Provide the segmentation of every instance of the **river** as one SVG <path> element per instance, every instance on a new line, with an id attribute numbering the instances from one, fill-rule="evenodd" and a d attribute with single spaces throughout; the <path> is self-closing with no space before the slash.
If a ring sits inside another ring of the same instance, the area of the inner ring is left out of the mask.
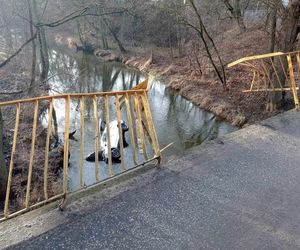
<path id="1" fill-rule="evenodd" d="M 211 113 L 206 112 L 196 107 L 190 102 L 167 88 L 161 81 L 156 79 L 152 81 L 153 83 L 149 91 L 149 102 L 158 136 L 160 147 L 162 148 L 170 143 L 174 144 L 163 152 L 163 159 L 182 155 L 190 148 L 194 146 L 199 145 L 205 141 L 211 140 L 236 130 L 236 128 L 225 122 L 221 121 Z M 120 90 L 126 90 L 131 88 L 145 79 L 144 75 L 119 63 L 106 63 L 102 62 L 94 56 L 80 53 L 72 54 L 70 50 L 52 49 L 50 55 L 51 60 L 49 84 L 51 88 L 50 94 L 65 93 L 96 92 Z M 77 190 L 79 186 L 80 126 L 80 115 L 78 107 L 78 102 L 72 102 L 71 107 L 71 124 L 70 131 L 76 130 L 75 137 L 78 141 L 70 140 L 70 155 L 71 153 L 69 172 L 69 190 Z M 87 102 L 86 108 L 85 121 L 86 125 L 85 132 L 86 141 L 85 146 L 85 155 L 94 152 L 94 134 L 93 111 L 92 104 Z M 55 107 L 57 115 L 59 133 L 61 138 L 63 137 L 64 125 L 64 115 L 65 109 L 64 102 L 59 102 L 55 101 Z M 94 169 L 94 163 L 85 162 L 85 184 L 89 185 L 95 182 Z M 108 165 L 103 162 L 99 162 L 101 179 L 108 178 Z M 131 156 L 130 147 L 125 149 L 126 164 L 129 168 L 133 164 Z M 113 169 L 115 173 L 120 172 L 120 164 L 114 164 Z"/>

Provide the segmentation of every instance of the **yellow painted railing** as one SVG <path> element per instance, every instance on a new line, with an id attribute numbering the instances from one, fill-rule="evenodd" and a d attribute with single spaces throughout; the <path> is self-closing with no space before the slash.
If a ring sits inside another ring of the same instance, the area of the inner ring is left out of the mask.
<path id="1" fill-rule="evenodd" d="M 300 75 L 300 51 L 295 51 L 286 53 L 279 52 L 260 55 L 245 57 L 233 62 L 229 64 L 228 63 L 228 67 L 232 67 L 240 65 L 252 72 L 252 80 L 248 88 L 242 92 L 276 92 L 291 91 L 293 95 L 295 106 L 297 109 L 299 106 L 299 100 L 298 95 Z"/>
<path id="2" fill-rule="evenodd" d="M 85 107 L 88 100 L 92 104 L 93 110 L 94 134 L 95 168 L 94 176 L 95 174 L 96 184 L 125 172 L 135 167 L 142 166 L 156 160 L 158 165 L 160 161 L 161 153 L 147 97 L 147 90 L 137 88 L 132 90 L 113 92 L 71 94 L 48 96 L 5 102 L 0 103 L 0 108 L 2 109 L 15 107 L 15 122 L 9 166 L 6 194 L 3 215 L 0 221 L 10 218 L 55 200 L 61 199 L 65 200 L 69 192 L 68 187 L 68 176 L 70 144 L 69 142 L 70 124 L 70 104 L 75 101 L 79 103 L 80 121 L 80 159 L 79 163 L 80 173 L 80 189 L 86 188 L 84 181 L 85 175 L 85 145 L 86 141 L 85 134 Z M 17 150 L 18 138 L 18 134 L 23 133 L 20 129 L 20 118 L 22 111 L 22 105 L 33 105 L 33 121 L 32 130 L 31 147 L 28 153 L 29 157 L 28 172 L 24 207 L 16 209 L 10 209 L 12 206 L 11 189 L 12 183 L 15 177 L 13 173 L 14 167 L 14 160 Z M 63 159 L 62 184 L 61 188 L 62 192 L 49 196 L 48 180 L 49 156 L 50 141 L 53 131 L 53 121 L 52 117 L 54 110 L 54 105 L 55 101 L 64 101 L 65 105 L 64 126 Z M 43 198 L 36 202 L 31 202 L 31 194 L 32 176 L 34 165 L 34 159 L 36 151 L 36 136 L 39 119 L 39 104 L 47 105 L 47 132 L 45 138 L 45 156 L 43 171 L 43 189 L 39 190 Z M 110 124 L 112 116 L 109 105 L 114 105 L 116 119 L 118 124 L 120 156 L 121 154 L 120 172 L 116 174 L 113 170 L 112 154 L 110 149 L 111 145 Z M 99 145 L 99 121 L 98 112 L 99 107 L 98 100 L 101 98 L 104 102 L 104 110 L 106 122 L 108 155 L 108 165 L 99 161 L 97 152 L 100 150 Z M 127 121 L 132 153 L 131 165 L 128 169 L 125 163 L 122 126 L 121 121 Z M 109 177 L 100 176 L 99 171 L 100 167 L 109 169 Z M 147 151 L 151 151 L 151 157 Z M 122 117 L 126 113 L 126 117 Z M 141 156 L 137 157 L 139 153 Z"/>

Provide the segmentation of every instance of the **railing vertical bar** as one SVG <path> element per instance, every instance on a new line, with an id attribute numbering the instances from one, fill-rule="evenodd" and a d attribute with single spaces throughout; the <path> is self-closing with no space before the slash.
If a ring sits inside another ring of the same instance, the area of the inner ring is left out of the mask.
<path id="1" fill-rule="evenodd" d="M 267 67 L 265 63 L 265 62 L 262 61 L 263 71 L 264 69 L 265 74 L 267 77 L 267 79 L 269 83 L 269 86 L 270 84 L 273 90 L 275 88 L 273 84 L 270 76 L 270 72 Z M 268 89 L 268 84 L 267 87 Z"/>
<path id="2" fill-rule="evenodd" d="M 95 158 L 95 173 L 96 181 L 99 182 L 99 159 L 98 155 L 99 149 L 99 129 L 98 112 L 98 108 L 97 97 L 96 94 L 93 98 L 94 112 L 94 140 Z"/>
<path id="3" fill-rule="evenodd" d="M 140 139 L 140 144 L 145 160 L 148 160 L 148 157 L 146 147 L 144 134 L 141 113 L 139 100 L 137 95 L 136 92 L 133 98 L 134 98 L 134 103 L 136 111 L 136 118 L 138 126 L 138 131 Z"/>
<path id="4" fill-rule="evenodd" d="M 257 71 L 253 70 L 253 76 L 250 88 L 250 92 L 252 90 L 255 82 L 256 76 L 256 72 Z"/>
<path id="5" fill-rule="evenodd" d="M 143 149 L 141 141 L 141 136 L 139 127 L 137 111 L 137 105 L 136 100 L 134 95 L 132 96 L 133 112 L 133 118 L 135 125 L 136 129 L 137 141 L 137 145 L 138 151 L 139 153 L 143 153 Z"/>
<path id="6" fill-rule="evenodd" d="M 274 64 L 274 60 L 273 62 L 272 58 L 270 58 L 270 61 L 275 74 L 278 82 L 281 88 L 283 88 L 283 86 L 280 80 L 278 73 Z"/>
<path id="7" fill-rule="evenodd" d="M 25 203 L 25 207 L 28 208 L 29 206 L 30 197 L 30 193 L 32 177 L 33 164 L 35 147 L 36 134 L 38 117 L 38 100 L 36 100 L 34 104 L 34 116 L 32 133 L 32 137 L 31 148 L 29 165 L 27 182 L 26 195 Z"/>
<path id="8" fill-rule="evenodd" d="M 20 103 L 19 103 L 17 104 L 16 105 L 16 112 L 15 127 L 14 132 L 12 149 L 10 162 L 9 169 L 8 179 L 7 184 L 5 201 L 4 210 L 4 214 L 5 218 L 8 218 L 9 214 L 9 200 L 11 187 L 12 179 L 13 167 L 14 163 L 13 161 L 16 150 L 17 138 L 19 126 L 20 114 Z"/>
<path id="9" fill-rule="evenodd" d="M 81 189 L 84 185 L 84 149 L 85 131 L 85 98 L 83 95 L 80 100 L 80 126 L 81 124 L 80 133 L 81 131 L 80 136 L 80 183 Z"/>
<path id="10" fill-rule="evenodd" d="M 265 70 L 264 63 L 262 60 L 261 65 L 262 70 L 261 73 L 262 71 L 264 81 L 265 89 L 268 89 L 268 83 L 267 82 L 268 74 Z"/>
<path id="11" fill-rule="evenodd" d="M 300 74 L 300 54 L 298 53 L 296 55 L 298 70 Z"/>
<path id="12" fill-rule="evenodd" d="M 147 97 L 147 93 L 146 90 L 143 94 L 144 106 L 145 111 L 148 115 L 148 123 L 150 131 L 152 131 L 153 135 L 153 144 L 155 148 L 155 156 L 158 157 L 161 155 L 160 150 L 159 144 L 158 140 L 157 135 L 153 121 L 153 120 Z"/>
<path id="13" fill-rule="evenodd" d="M 285 75 L 285 79 L 288 79 L 288 76 L 285 68 L 283 64 L 281 56 L 279 56 L 279 60 L 284 74 Z"/>
<path id="14" fill-rule="evenodd" d="M 144 95 L 141 96 L 141 97 L 144 109 L 145 116 L 146 118 L 147 124 L 149 131 L 149 135 L 151 139 L 151 141 L 150 142 L 153 149 L 155 155 L 157 156 L 157 153 L 161 151 L 160 150 L 157 141 L 157 137 L 156 139 L 155 134 L 156 132 L 152 129 L 154 128 L 153 124 L 151 125 L 152 118 L 151 115 L 149 107 L 148 109 L 148 104 L 146 99 Z"/>
<path id="15" fill-rule="evenodd" d="M 110 128 L 110 122 L 109 105 L 109 100 L 107 94 L 105 97 L 105 104 L 106 118 L 107 136 L 107 148 L 108 156 L 109 170 L 109 174 L 111 178 L 114 175 L 112 167 L 112 158 L 111 145 Z"/>
<path id="16" fill-rule="evenodd" d="M 44 173 L 44 192 L 45 200 L 48 200 L 48 174 L 49 160 L 49 156 L 50 138 L 52 130 L 52 123 L 53 105 L 53 99 L 51 99 L 50 102 L 48 114 L 48 125 L 47 130 L 45 154 Z"/>
<path id="17" fill-rule="evenodd" d="M 64 141 L 64 162 L 63 167 L 64 171 L 63 178 L 63 188 L 64 196 L 66 197 L 67 192 L 68 178 L 68 173 L 69 155 L 69 137 L 70 119 L 70 96 L 68 95 L 65 99 L 65 122 Z"/>
<path id="18" fill-rule="evenodd" d="M 290 53 L 287 57 L 289 71 L 290 77 L 290 81 L 293 94 L 295 106 L 297 109 L 299 106 L 299 102 L 297 90 L 294 74 L 293 66 L 292 61 L 292 60 Z"/>
<path id="19" fill-rule="evenodd" d="M 130 139 L 132 150 L 133 158 L 133 162 L 134 160 L 135 165 L 138 165 L 136 153 L 136 147 L 134 133 L 133 129 L 133 125 L 131 111 L 129 100 L 129 96 L 128 93 L 126 93 L 124 99 L 125 105 L 126 107 L 127 119 L 129 130 Z"/>
<path id="20" fill-rule="evenodd" d="M 241 65 L 251 68 L 253 72 L 253 76 L 250 88 L 250 90 L 253 90 L 255 82 L 256 76 L 258 81 L 259 79 L 259 69 L 256 69 L 258 68 L 254 65 L 248 62 L 244 62 L 246 63 L 241 63 Z M 259 90 L 259 84 L 257 81 L 256 85 L 257 83 L 257 90 Z"/>
<path id="21" fill-rule="evenodd" d="M 124 141 L 123 135 L 123 131 L 121 121 L 122 121 L 122 117 L 118 95 L 115 96 L 116 109 L 117 117 L 119 132 L 119 136 L 120 140 L 119 141 L 121 157 L 121 167 L 122 171 L 126 171 L 124 153 L 124 146 L 123 139 Z"/>
<path id="22" fill-rule="evenodd" d="M 300 54 L 299 51 L 296 55 L 297 63 L 298 69 L 299 74 L 300 72 Z M 298 85 L 299 87 L 299 84 Z"/>
<path id="23" fill-rule="evenodd" d="M 299 74 L 300 72 L 300 54 L 299 51 L 296 55 L 297 63 L 298 69 Z M 299 85 L 299 84 L 298 83 L 298 85 Z"/>

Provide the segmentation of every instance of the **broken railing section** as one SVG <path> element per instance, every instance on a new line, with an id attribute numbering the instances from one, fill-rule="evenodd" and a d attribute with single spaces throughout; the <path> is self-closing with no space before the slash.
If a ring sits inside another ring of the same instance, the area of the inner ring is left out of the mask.
<path id="1" fill-rule="evenodd" d="M 91 93 L 49 96 L 0 103 L 0 108 L 9 107 L 15 107 L 15 125 L 13 136 L 5 201 L 3 217 L 0 216 L 0 222 L 55 200 L 63 198 L 65 200 L 68 193 L 68 173 L 70 144 L 69 143 L 71 102 L 75 100 L 79 103 L 80 121 L 80 160 L 79 164 L 80 172 L 80 189 L 85 188 L 85 153 L 85 143 L 87 143 L 85 137 L 85 107 L 87 101 L 92 102 L 94 127 L 95 173 L 96 184 L 97 183 L 125 172 L 135 167 L 142 166 L 156 160 L 158 165 L 160 162 L 161 153 L 147 97 L 147 90 L 143 89 L 135 89 L 135 90 L 101 93 Z M 14 162 L 18 140 L 18 134 L 23 133 L 20 130 L 20 118 L 22 105 L 33 105 L 34 109 L 32 131 L 31 144 L 29 160 L 27 182 L 24 206 L 11 212 L 10 209 L 12 198 L 11 188 L 13 179 Z M 49 181 L 48 175 L 49 169 L 49 152 L 53 130 L 53 124 L 52 117 L 54 110 L 54 101 L 64 101 L 65 105 L 64 126 L 63 161 L 63 169 L 61 193 L 49 195 L 48 185 Z M 41 193 L 43 198 L 38 201 L 31 201 L 32 170 L 35 168 L 34 163 L 37 126 L 39 119 L 39 105 L 42 103 L 47 105 L 47 132 L 45 136 L 45 149 L 43 175 L 43 182 Z M 97 153 L 100 149 L 99 144 L 99 119 L 98 114 L 99 108 L 98 101 L 99 97 L 104 99 L 104 110 L 102 110 L 105 115 L 107 134 L 108 156 L 108 165 L 104 162 L 99 162 Z M 116 118 L 118 125 L 120 157 L 121 157 L 120 170 L 118 174 L 114 173 L 112 163 L 112 154 L 110 148 L 111 144 L 110 125 L 112 115 Z M 128 167 L 125 163 L 122 124 L 122 120 L 127 120 L 132 158 L 133 166 Z M 99 169 L 109 167 L 109 177 L 100 176 Z M 110 113 L 110 105 L 114 105 L 115 114 Z M 145 146 L 147 140 L 149 147 Z M 109 102 L 112 98 L 114 102 Z M 121 116 L 126 114 L 126 118 Z M 153 150 L 148 150 L 150 146 Z M 143 161 L 140 160 L 143 155 Z"/>
<path id="2" fill-rule="evenodd" d="M 292 92 L 295 106 L 297 109 L 299 106 L 299 100 L 298 95 L 300 75 L 300 51 L 294 51 L 296 52 L 283 53 L 281 52 L 245 57 L 238 60 L 227 65 L 229 67 L 240 65 L 247 68 L 252 74 L 252 80 L 248 88 L 242 92 L 275 92 L 290 91 Z"/>

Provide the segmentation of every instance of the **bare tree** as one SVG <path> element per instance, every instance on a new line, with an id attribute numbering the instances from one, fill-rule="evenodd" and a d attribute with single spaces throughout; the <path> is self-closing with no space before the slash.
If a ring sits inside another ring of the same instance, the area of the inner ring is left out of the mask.
<path id="1" fill-rule="evenodd" d="M 241 0 L 231 0 L 233 1 L 227 0 L 223 0 L 224 3 L 232 18 L 234 18 L 238 25 L 241 32 L 245 32 L 246 31 L 246 27 L 243 18 L 243 11 L 241 5 Z M 250 1 L 251 0 L 248 0 L 245 5 L 244 10 L 247 7 Z"/>
<path id="2" fill-rule="evenodd" d="M 126 50 L 118 37 L 116 32 L 114 30 L 110 25 L 108 21 L 104 16 L 102 19 L 104 23 L 110 32 L 117 44 L 121 52 L 125 53 L 126 51 Z"/>
<path id="3" fill-rule="evenodd" d="M 196 32 L 200 38 L 204 46 L 207 55 L 209 59 L 218 78 L 225 89 L 227 89 L 227 82 L 225 68 L 222 59 L 213 39 L 206 28 L 204 24 L 200 13 L 196 6 L 194 0 L 189 0 L 192 9 L 196 16 L 197 22 L 197 24 L 194 24 L 187 19 L 185 18 L 182 20 L 184 24 L 190 27 L 194 30 L 196 31 Z"/>
<path id="4" fill-rule="evenodd" d="M 34 38 L 31 42 L 32 44 L 32 54 L 31 73 L 31 80 L 30 85 L 28 89 L 28 93 L 31 94 L 33 94 L 35 90 L 35 86 L 36 68 L 36 61 L 37 57 L 36 48 L 36 42 Z M 30 0 L 27 0 L 28 12 L 29 21 L 31 22 L 29 24 L 30 34 L 32 38 L 34 35 L 33 14 L 32 16 L 32 5 Z"/>

